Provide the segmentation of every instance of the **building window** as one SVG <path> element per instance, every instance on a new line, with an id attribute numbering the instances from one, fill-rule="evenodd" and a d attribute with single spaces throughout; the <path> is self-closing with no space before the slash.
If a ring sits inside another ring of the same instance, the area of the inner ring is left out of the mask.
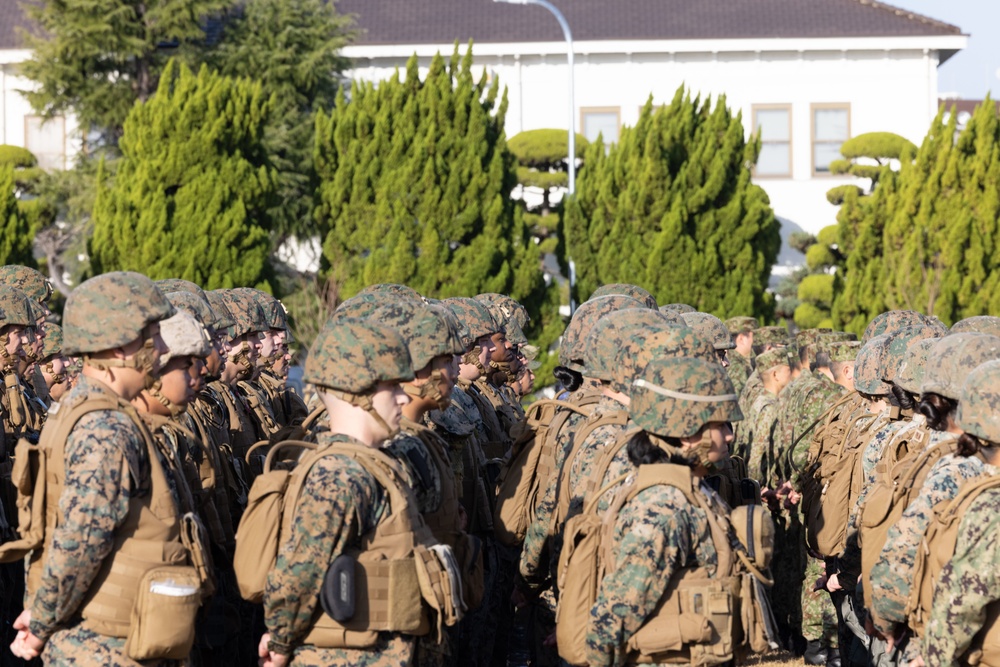
<path id="1" fill-rule="evenodd" d="M 66 169 L 66 143 L 65 118 L 59 116 L 48 119 L 38 116 L 25 116 L 25 124 L 24 147 L 33 153 L 37 159 L 39 167 L 46 169 Z"/>
<path id="2" fill-rule="evenodd" d="M 846 104 L 824 104 L 812 106 L 812 143 L 813 175 L 830 175 L 830 164 L 835 160 L 842 159 L 840 148 L 844 141 L 850 138 L 850 106 Z"/>
<path id="3" fill-rule="evenodd" d="M 755 133 L 759 133 L 761 141 L 761 150 L 754 171 L 755 176 L 774 177 L 791 177 L 792 173 L 791 110 L 791 105 L 754 105 L 753 110 L 753 125 Z"/>
<path id="4" fill-rule="evenodd" d="M 581 108 L 581 123 L 582 133 L 588 141 L 594 142 L 599 135 L 603 135 L 603 142 L 607 145 L 618 142 L 620 123 L 620 107 L 602 107 L 600 108 Z"/>

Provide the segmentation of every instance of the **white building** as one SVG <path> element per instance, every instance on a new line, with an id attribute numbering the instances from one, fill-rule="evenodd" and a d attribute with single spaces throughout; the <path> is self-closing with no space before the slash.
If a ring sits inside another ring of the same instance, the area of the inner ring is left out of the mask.
<path id="1" fill-rule="evenodd" d="M 647 97 L 667 103 L 682 83 L 703 96 L 725 94 L 728 106 L 741 112 L 748 133 L 760 128 L 763 144 L 755 179 L 768 193 L 785 235 L 799 228 L 813 232 L 835 222 L 836 209 L 824 197 L 830 188 L 856 179 L 831 176 L 828 167 L 844 139 L 871 131 L 892 131 L 920 144 L 938 108 L 938 66 L 967 45 L 960 28 L 870 0 L 551 0 L 565 16 L 575 38 L 575 112 L 578 131 L 592 139 L 602 131 L 606 140 L 616 138 L 621 126 L 634 124 Z M 495 3 L 490 0 L 338 0 L 338 11 L 354 15 L 361 34 L 344 52 L 354 60 L 353 78 L 383 80 L 416 52 L 424 71 L 435 53 L 450 54 L 457 39 L 462 49 L 471 38 L 476 66 L 483 66 L 508 89 L 507 136 L 535 128 L 568 128 L 566 45 L 556 19 L 542 7 Z M 786 249 L 784 261 L 802 260 Z"/>

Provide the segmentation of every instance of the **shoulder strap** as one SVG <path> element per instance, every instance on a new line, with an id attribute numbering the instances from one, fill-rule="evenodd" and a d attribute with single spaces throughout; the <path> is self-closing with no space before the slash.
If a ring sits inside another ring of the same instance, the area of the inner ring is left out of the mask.
<path id="1" fill-rule="evenodd" d="M 624 426 L 628 423 L 629 415 L 627 410 L 622 409 L 602 414 L 597 417 L 591 416 L 574 437 L 573 447 L 567 456 L 559 473 L 557 506 L 554 518 L 554 527 L 566 519 L 572 499 L 571 478 L 573 464 L 581 451 L 584 443 L 595 430 L 603 426 L 610 425 Z"/>
<path id="2" fill-rule="evenodd" d="M 959 520 L 965 515 L 967 509 L 978 496 L 985 491 L 995 488 L 1000 487 L 1000 475 L 985 475 L 964 484 L 959 490 L 958 495 L 947 504 L 939 515 L 943 524 L 949 524 L 954 521 Z"/>

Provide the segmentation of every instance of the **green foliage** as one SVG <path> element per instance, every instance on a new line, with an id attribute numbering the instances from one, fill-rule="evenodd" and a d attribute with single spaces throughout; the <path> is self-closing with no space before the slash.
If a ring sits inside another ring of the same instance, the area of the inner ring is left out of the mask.
<path id="1" fill-rule="evenodd" d="M 510 139 L 508 145 L 511 152 L 517 159 L 520 164 L 548 168 L 557 163 L 565 163 L 568 152 L 568 131 L 557 129 L 540 129 L 521 132 Z M 575 152 L 577 158 L 582 158 L 590 142 L 581 134 L 576 134 Z"/>
<path id="2" fill-rule="evenodd" d="M 769 321 L 773 314 L 773 297 L 765 291 L 780 245 L 779 226 L 763 189 L 751 183 L 750 170 L 759 153 L 759 139 L 746 140 L 740 115 L 733 116 L 721 96 L 713 107 L 711 100 L 692 99 L 681 87 L 669 105 L 654 108 L 651 99 L 643 108 L 635 128 L 624 128 L 618 143 L 609 148 L 598 142 L 587 150 L 576 197 L 566 205 L 566 242 L 578 271 L 577 301 L 582 301 L 601 283 L 634 282 L 649 288 L 660 303 L 684 302 L 723 318 L 748 313 Z"/>
<path id="3" fill-rule="evenodd" d="M 833 250 L 828 246 L 817 242 L 808 248 L 806 252 L 806 264 L 809 269 L 813 271 L 817 271 L 836 264 L 837 260 Z"/>
<path id="4" fill-rule="evenodd" d="M 816 242 L 828 246 L 835 246 L 839 244 L 839 230 L 838 225 L 834 224 L 822 228 L 816 237 Z"/>
<path id="5" fill-rule="evenodd" d="M 808 302 L 814 305 L 820 304 L 825 305 L 828 309 L 833 300 L 834 276 L 831 274 L 812 274 L 803 278 L 798 287 L 798 298 L 803 302 Z"/>
<path id="6" fill-rule="evenodd" d="M 223 40 L 211 58 L 211 65 L 227 76 L 248 78 L 261 82 L 266 97 L 273 96 L 274 106 L 265 129 L 264 143 L 272 164 L 277 170 L 277 196 L 269 213 L 274 229 L 276 243 L 280 243 L 287 235 L 310 236 L 315 233 L 313 222 L 313 197 L 316 185 L 312 159 L 316 110 L 332 108 L 339 87 L 340 73 L 349 66 L 349 61 L 339 53 L 350 37 L 350 20 L 336 13 L 334 3 L 326 0 L 249 0 L 242 5 L 242 11 L 228 24 Z"/>
<path id="7" fill-rule="evenodd" d="M 47 117 L 74 114 L 83 128 L 91 128 L 101 133 L 104 145 L 113 147 L 120 135 L 125 118 L 136 101 L 144 101 L 157 90 L 158 80 L 169 58 L 174 57 L 191 64 L 201 62 L 206 49 L 203 23 L 207 17 L 219 15 L 233 5 L 233 0 L 41 0 L 23 4 L 25 11 L 38 29 L 21 33 L 32 57 L 21 65 L 21 72 L 37 84 L 23 93 L 35 109 Z"/>
<path id="8" fill-rule="evenodd" d="M 792 248 L 802 253 L 805 253 L 807 248 L 816 242 L 816 237 L 809 232 L 801 231 L 790 233 L 788 241 L 788 245 Z"/>
<path id="9" fill-rule="evenodd" d="M 861 188 L 852 184 L 844 184 L 846 185 L 837 186 L 827 191 L 826 198 L 831 204 L 838 206 L 843 203 L 849 192 L 852 192 L 857 195 L 862 195 L 863 193 Z"/>
<path id="10" fill-rule="evenodd" d="M 117 270 L 138 270 L 155 279 L 174 277 L 190 280 L 208 289 L 245 285 L 267 287 L 269 249 L 267 212 L 274 196 L 275 178 L 264 151 L 262 138 L 270 107 L 260 83 L 224 77 L 203 67 L 196 76 L 184 65 L 167 64 L 157 93 L 147 102 L 134 107 L 127 118 L 120 144 L 122 155 L 114 183 L 109 187 L 103 185 L 104 175 L 99 173 L 90 255 L 95 273 Z"/>
<path id="11" fill-rule="evenodd" d="M 34 267 L 32 252 L 32 241 L 34 234 L 32 222 L 19 205 L 15 190 L 15 170 L 10 164 L 0 166 L 0 264 L 21 264 Z"/>
<path id="12" fill-rule="evenodd" d="M 531 241 L 519 207 L 509 196 L 516 183 L 515 162 L 507 147 L 503 128 L 507 104 L 496 83 L 488 84 L 485 74 L 477 81 L 473 76 L 471 48 L 460 58 L 457 46 L 449 61 L 436 55 L 424 80 L 420 80 L 416 58 L 411 58 L 403 79 L 398 73 L 386 82 L 354 84 L 350 102 L 342 94 L 328 115 L 320 111 L 316 125 L 315 163 L 320 182 L 317 221 L 326 234 L 323 245 L 325 270 L 345 298 L 374 283 L 392 282 L 407 284 L 427 296 L 442 297 L 490 292 L 507 293 L 528 307 L 535 336 L 552 318 L 540 316 L 547 299 L 537 246 Z"/>
<path id="13" fill-rule="evenodd" d="M 820 308 L 811 303 L 800 303 L 794 312 L 794 319 L 797 326 L 801 329 L 824 327 L 832 328 L 832 320 L 828 311 Z"/>
<path id="14" fill-rule="evenodd" d="M 0 165 L 23 169 L 37 167 L 37 159 L 28 149 L 12 145 L 0 145 Z"/>
<path id="15" fill-rule="evenodd" d="M 521 166 L 517 166 L 517 179 L 520 184 L 527 187 L 536 187 L 546 191 L 558 187 L 567 187 L 568 183 L 568 174 L 565 172 L 559 172 L 541 171 L 529 167 Z"/>
<path id="16" fill-rule="evenodd" d="M 849 159 L 856 159 L 862 157 L 872 158 L 880 161 L 894 159 L 899 160 L 907 153 L 911 156 L 916 153 L 917 147 L 907 139 L 899 135 L 889 132 L 869 132 L 850 138 L 841 145 L 840 153 Z"/>

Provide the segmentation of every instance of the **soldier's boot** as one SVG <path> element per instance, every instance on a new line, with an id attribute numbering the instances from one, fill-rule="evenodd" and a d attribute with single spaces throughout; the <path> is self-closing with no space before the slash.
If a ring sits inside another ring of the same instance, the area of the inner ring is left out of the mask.
<path id="1" fill-rule="evenodd" d="M 836 647 L 828 649 L 827 656 L 826 667 L 842 667 L 841 657 L 839 651 Z"/>
<path id="2" fill-rule="evenodd" d="M 830 656 L 826 647 L 822 644 L 820 640 L 812 640 L 807 643 L 803 656 L 804 661 L 806 665 L 810 665 L 829 666 L 830 662 Z M 837 655 L 837 662 L 839 666 L 839 655 Z"/>

